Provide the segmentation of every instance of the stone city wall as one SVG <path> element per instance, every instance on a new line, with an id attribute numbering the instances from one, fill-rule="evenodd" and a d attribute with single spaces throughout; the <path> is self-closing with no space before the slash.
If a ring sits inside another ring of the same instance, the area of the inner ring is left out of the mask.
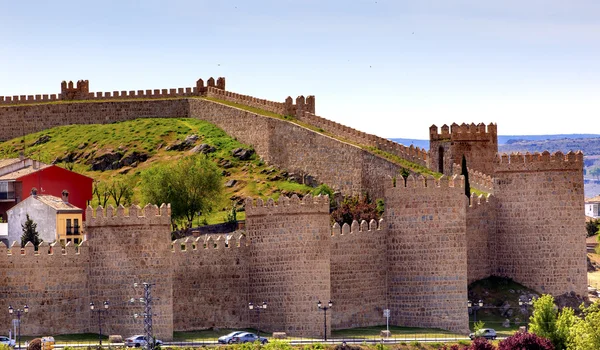
<path id="1" fill-rule="evenodd" d="M 236 103 L 260 109 L 274 113 L 282 115 L 286 115 L 286 107 L 285 103 L 276 102 L 263 99 L 259 99 L 252 96 L 240 94 L 233 92 L 209 87 L 207 90 L 207 97 L 210 97 L 222 100 Z"/>
<path id="2" fill-rule="evenodd" d="M 436 180 L 432 177 L 425 178 L 420 175 L 417 179 L 411 175 L 407 178 L 406 185 L 401 181 L 396 183 L 397 187 L 387 187 L 385 195 L 385 206 L 384 221 L 388 228 L 387 248 L 388 270 L 388 295 L 391 314 L 390 323 L 399 326 L 446 329 L 461 332 L 468 332 L 467 291 L 466 199 L 464 195 L 464 179 L 458 176 Z"/>
<path id="3" fill-rule="evenodd" d="M 552 154 L 546 152 L 531 154 L 504 154 L 497 158 L 494 191 L 497 201 L 497 259 L 499 275 L 509 277 L 522 284 L 539 292 L 557 295 L 572 291 L 584 297 L 587 293 L 587 286 L 584 203 L 583 164 L 583 156 L 582 152 L 564 154 L 560 152 Z"/>
<path id="4" fill-rule="evenodd" d="M 363 194 L 366 190 L 374 198 L 383 198 L 383 184 L 381 179 L 398 176 L 401 167 L 398 165 L 355 146 L 335 139 L 287 121 L 259 115 L 212 101 L 200 100 L 190 100 L 190 116 L 211 122 L 242 142 L 253 145 L 260 156 L 267 162 L 292 172 L 314 175 L 318 180 L 329 185 L 345 194 Z"/>
<path id="5" fill-rule="evenodd" d="M 494 182 L 492 177 L 488 175 L 482 173 L 468 168 L 469 182 L 470 186 L 482 191 L 486 192 L 493 195 L 493 184 Z M 455 163 L 453 166 L 453 175 L 462 175 L 462 166 Z"/>
<path id="6" fill-rule="evenodd" d="M 90 254 L 89 263 L 89 298 L 99 305 L 106 299 L 111 303 L 110 311 L 104 315 L 105 334 L 119 334 L 125 336 L 144 333 L 144 317 L 134 318 L 134 314 L 144 314 L 144 304 L 139 302 L 139 298 L 144 298 L 144 289 L 141 283 L 153 283 L 151 290 L 154 334 L 159 338 L 165 340 L 173 339 L 173 275 L 170 221 L 170 208 L 163 204 L 160 209 L 149 204 L 142 209 L 135 205 L 131 206 L 126 214 L 124 206 L 92 209 L 88 206 L 85 223 Z M 136 298 L 136 303 L 131 305 L 128 301 L 132 298 Z M 134 288 L 136 281 L 138 286 Z"/>
<path id="7" fill-rule="evenodd" d="M 230 238 L 226 244 L 224 235 L 215 239 L 202 237 L 196 239 L 186 238 L 173 242 L 173 330 L 178 331 L 187 331 L 214 328 L 245 328 L 249 326 L 248 295 L 249 291 L 248 286 L 249 272 L 247 239 L 243 236 L 236 235 Z"/>
<path id="8" fill-rule="evenodd" d="M 86 242 L 76 248 L 70 242 L 63 251 L 59 246 L 50 246 L 42 241 L 36 253 L 32 244 L 28 243 L 22 251 L 19 244 L 14 244 L 9 251 L 4 244 L 0 242 L 0 305 L 3 309 L 0 313 L 0 324 L 4 325 L 6 332 L 11 328 L 11 319 L 17 319 L 16 314 L 11 315 L 7 312 L 9 305 L 15 309 L 23 309 L 24 304 L 29 307 L 29 313 L 22 315 L 21 335 L 60 334 L 74 333 L 97 332 L 95 327 L 97 323 L 89 309 L 90 298 L 88 277 L 90 256 Z"/>
<path id="9" fill-rule="evenodd" d="M 43 104 L 24 106 L 12 106 L 0 108 L 0 118 L 4 123 L 0 131 L 0 141 L 4 141 L 31 133 L 37 132 L 59 126 L 75 124 L 105 124 L 142 118 L 150 118 L 157 117 L 166 118 L 171 117 L 176 118 L 187 117 L 189 112 L 187 100 L 181 99 L 177 100 L 118 101 L 110 102 Z"/>
<path id="10" fill-rule="evenodd" d="M 497 242 L 496 235 L 496 201 L 495 197 L 491 195 L 485 196 L 477 196 L 472 193 L 469 205 L 467 202 L 466 217 L 467 232 L 466 230 L 467 254 L 468 283 L 494 275 L 496 271 L 496 246 L 501 243 Z"/>
<path id="11" fill-rule="evenodd" d="M 331 240 L 331 297 L 333 302 L 331 326 L 335 329 L 374 326 L 384 324 L 383 311 L 387 306 L 387 294 L 386 285 L 387 271 L 386 248 L 386 232 L 383 221 L 370 220 L 371 222 L 362 221 L 360 225 L 356 220 L 350 225 L 344 224 L 341 228 L 337 223 L 333 225 Z"/>
<path id="12" fill-rule="evenodd" d="M 84 100 L 130 99 L 145 99 L 164 98 L 187 97 L 205 95 L 208 89 L 219 90 L 225 90 L 225 78 L 221 77 L 215 81 L 212 77 L 207 80 L 207 84 L 205 87 L 203 79 L 198 80 L 195 87 L 175 88 L 163 89 L 127 90 L 106 92 L 89 92 L 89 80 L 79 80 L 75 87 L 72 81 L 61 83 L 61 94 L 56 94 L 19 95 L 11 96 L 0 96 L 0 105 L 36 104 L 41 103 L 61 101 Z"/>
<path id="13" fill-rule="evenodd" d="M 427 166 L 427 151 L 413 146 L 407 147 L 393 141 L 360 131 L 336 122 L 328 120 L 314 114 L 314 112 L 307 111 L 297 112 L 296 117 L 301 121 L 322 129 L 340 138 L 352 143 L 373 147 L 407 160 L 423 166 Z"/>
<path id="14" fill-rule="evenodd" d="M 269 307 L 261 313 L 261 329 L 271 332 L 280 331 L 299 336 L 308 336 L 323 335 L 323 316 L 317 307 L 317 300 L 326 303 L 331 300 L 330 287 L 330 246 L 331 230 L 329 222 L 329 200 L 327 196 L 312 197 L 308 195 L 301 200 L 295 195 L 290 198 L 280 196 L 277 204 L 270 198 L 266 203 L 259 199 L 255 202 L 251 199 L 246 200 L 246 229 L 250 243 L 249 270 L 250 302 L 257 304 L 267 301 Z M 252 315 L 250 324 L 256 328 L 256 315 Z M 330 332 L 331 317 L 328 317 L 328 332 Z"/>

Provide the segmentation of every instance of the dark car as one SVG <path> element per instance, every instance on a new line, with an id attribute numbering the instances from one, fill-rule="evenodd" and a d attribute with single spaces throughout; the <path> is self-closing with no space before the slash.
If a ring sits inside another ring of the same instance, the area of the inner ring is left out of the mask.
<path id="1" fill-rule="evenodd" d="M 497 335 L 495 330 L 494 329 L 486 328 L 482 328 L 475 332 L 469 334 L 469 338 L 472 340 L 476 338 L 481 337 L 485 338 L 489 340 L 493 340 L 496 339 Z"/>
<path id="2" fill-rule="evenodd" d="M 268 339 L 263 337 L 259 337 L 255 334 L 253 333 L 245 332 L 234 336 L 232 339 L 233 344 L 234 343 L 238 343 L 259 342 L 262 344 L 266 344 L 268 341 Z"/>

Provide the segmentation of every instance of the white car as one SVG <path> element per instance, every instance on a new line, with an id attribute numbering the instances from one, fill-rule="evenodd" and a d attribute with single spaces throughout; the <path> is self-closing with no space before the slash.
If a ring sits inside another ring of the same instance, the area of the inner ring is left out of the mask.
<path id="1" fill-rule="evenodd" d="M 0 343 L 6 345 L 10 347 L 14 347 L 16 343 L 14 339 L 10 339 L 9 337 L 5 336 L 0 336 Z"/>
<path id="2" fill-rule="evenodd" d="M 136 335 L 125 339 L 124 344 L 128 347 L 144 347 L 147 345 L 146 336 L 144 335 Z M 163 342 L 157 339 L 155 339 L 155 345 L 160 346 L 164 343 Z"/>
<path id="3" fill-rule="evenodd" d="M 223 344 L 232 344 L 233 342 L 233 337 L 245 332 L 241 331 L 235 331 L 223 336 L 222 336 L 218 338 L 218 343 Z"/>

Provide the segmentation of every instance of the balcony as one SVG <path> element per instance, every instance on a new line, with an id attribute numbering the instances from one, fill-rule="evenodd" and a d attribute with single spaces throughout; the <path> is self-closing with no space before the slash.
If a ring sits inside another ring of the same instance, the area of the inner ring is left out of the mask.
<path id="1" fill-rule="evenodd" d="M 76 226 L 70 227 L 72 226 L 67 226 L 66 230 L 66 234 L 67 236 L 76 235 L 80 235 L 81 233 L 80 226 Z"/>

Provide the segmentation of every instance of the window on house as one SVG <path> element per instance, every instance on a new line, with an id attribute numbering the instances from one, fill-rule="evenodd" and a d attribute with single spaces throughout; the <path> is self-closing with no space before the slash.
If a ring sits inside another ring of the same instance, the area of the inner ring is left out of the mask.
<path id="1" fill-rule="evenodd" d="M 66 234 L 68 235 L 72 234 L 72 230 L 71 219 L 66 219 Z"/>
<path id="2" fill-rule="evenodd" d="M 79 225 L 79 221 L 78 219 L 74 219 L 74 234 L 77 235 L 79 234 L 79 229 L 80 229 Z"/>

